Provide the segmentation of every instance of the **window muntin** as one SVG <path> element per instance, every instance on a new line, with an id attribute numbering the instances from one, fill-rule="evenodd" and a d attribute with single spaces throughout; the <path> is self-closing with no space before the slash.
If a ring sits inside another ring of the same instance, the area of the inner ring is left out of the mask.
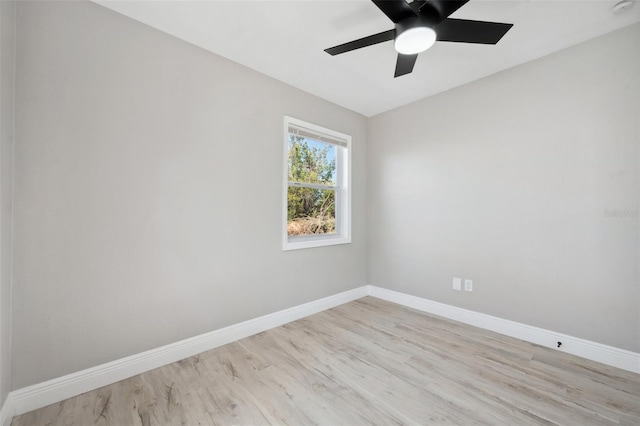
<path id="1" fill-rule="evenodd" d="M 285 164 L 283 246 L 285 250 L 347 243 L 350 242 L 350 215 L 349 162 L 350 136 L 290 117 L 285 117 Z"/>

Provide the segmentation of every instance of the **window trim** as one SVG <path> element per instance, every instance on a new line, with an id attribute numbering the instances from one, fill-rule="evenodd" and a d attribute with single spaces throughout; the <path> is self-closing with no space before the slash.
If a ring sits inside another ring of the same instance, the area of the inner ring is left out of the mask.
<path id="1" fill-rule="evenodd" d="M 284 116 L 283 182 L 282 199 L 282 246 L 284 251 L 327 246 L 351 243 L 351 136 L 340 132 L 325 128 L 321 126 L 288 116 Z M 336 234 L 328 234 L 305 236 L 289 237 L 287 233 L 288 215 L 288 189 L 290 185 L 288 177 L 289 131 L 291 127 L 307 130 L 320 137 L 319 141 L 332 144 L 337 147 L 336 160 L 337 167 L 335 188 L 336 194 Z"/>

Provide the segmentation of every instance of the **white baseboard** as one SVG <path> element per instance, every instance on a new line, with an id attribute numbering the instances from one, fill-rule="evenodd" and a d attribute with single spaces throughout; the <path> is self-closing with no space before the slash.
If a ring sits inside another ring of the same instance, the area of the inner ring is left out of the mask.
<path id="1" fill-rule="evenodd" d="M 12 405 L 12 397 L 11 393 L 9 393 L 3 404 L 0 407 L 0 426 L 10 426 L 13 416 L 13 414 L 10 414 Z"/>
<path id="2" fill-rule="evenodd" d="M 625 370 L 640 374 L 640 353 L 633 352 L 552 331 L 460 308 L 386 289 L 374 286 L 369 286 L 368 295 L 418 310 L 436 315 L 533 343 L 558 350 Z M 562 342 L 561 348 L 557 348 L 557 342 Z"/>
<path id="3" fill-rule="evenodd" d="M 54 379 L 10 392 L 0 411 L 0 426 L 9 426 L 13 416 L 22 414 L 136 375 L 198 354 L 252 335 L 363 297 L 367 295 L 513 337 L 548 347 L 556 348 L 556 342 L 561 341 L 563 346 L 558 350 L 640 374 L 640 354 L 496 317 L 373 286 L 364 286 L 358 288 L 240 323 L 211 332 Z"/>
<path id="4" fill-rule="evenodd" d="M 8 418 L 10 423 L 13 416 L 22 414 L 136 375 L 198 354 L 261 332 L 366 296 L 368 291 L 368 285 L 270 314 L 144 352 L 44 382 L 10 392 L 2 410 L 3 420 L 1 425 L 5 426 L 4 417 Z"/>

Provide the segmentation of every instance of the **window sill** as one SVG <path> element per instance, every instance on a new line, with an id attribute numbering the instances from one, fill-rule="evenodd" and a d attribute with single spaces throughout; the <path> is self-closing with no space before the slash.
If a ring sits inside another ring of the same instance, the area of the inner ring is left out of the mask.
<path id="1" fill-rule="evenodd" d="M 284 242 L 283 247 L 283 251 L 320 247 L 352 243 L 350 238 L 339 236 L 325 236 L 303 237 L 299 237 L 287 238 Z"/>

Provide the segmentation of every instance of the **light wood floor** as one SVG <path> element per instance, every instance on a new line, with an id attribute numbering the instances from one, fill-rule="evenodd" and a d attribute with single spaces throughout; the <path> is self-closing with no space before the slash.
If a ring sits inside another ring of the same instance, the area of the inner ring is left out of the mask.
<path id="1" fill-rule="evenodd" d="M 252 425 L 275 424 L 302 425 L 483 424 L 506 425 L 640 425 L 640 376 L 635 374 L 419 312 L 373 298 L 367 297 L 73 398 L 14 418 L 12 425 Z"/>

